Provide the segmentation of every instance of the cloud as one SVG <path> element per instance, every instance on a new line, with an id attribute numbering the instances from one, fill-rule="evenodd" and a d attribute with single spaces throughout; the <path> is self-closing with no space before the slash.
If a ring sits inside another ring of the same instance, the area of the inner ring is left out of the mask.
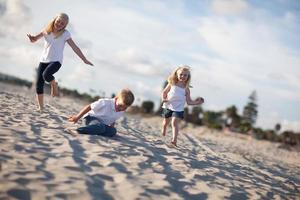
<path id="1" fill-rule="evenodd" d="M 297 83 L 299 82 L 298 67 L 300 60 L 297 53 L 292 52 L 285 47 L 278 35 L 281 28 L 278 24 L 269 25 L 260 23 L 258 19 L 254 21 L 250 21 L 243 19 L 237 19 L 233 21 L 227 20 L 223 18 L 213 17 L 208 18 L 203 18 L 198 29 L 200 37 L 204 39 L 206 46 L 217 55 L 222 62 L 223 66 L 219 64 L 215 65 L 214 70 L 217 68 L 224 68 L 231 73 L 222 72 L 230 76 L 239 77 L 245 81 L 249 81 L 254 88 L 256 85 L 266 83 L 276 83 L 272 77 L 277 76 L 284 76 L 289 78 L 280 80 L 290 87 L 294 88 Z M 283 69 L 287 75 L 282 74 Z M 219 73 L 214 73 L 218 76 Z"/>
<path id="2" fill-rule="evenodd" d="M 35 72 L 35 68 L 37 68 L 38 64 L 38 56 L 40 55 L 40 51 L 34 48 L 31 49 L 25 46 L 21 45 L 17 46 L 11 47 L 10 48 L 6 48 L 6 46 L 0 46 L 0 60 L 1 66 L 0 70 L 5 73 L 20 76 L 21 78 L 25 78 L 28 80 L 33 80 Z"/>
<path id="3" fill-rule="evenodd" d="M 223 15 L 231 15 L 240 14 L 246 11 L 248 8 L 249 7 L 246 1 L 244 0 L 214 0 L 212 3 L 212 9 L 216 14 Z"/>
<path id="4" fill-rule="evenodd" d="M 72 73 L 69 74 L 64 77 L 65 80 L 67 81 L 74 82 L 78 82 L 78 81 L 85 84 L 89 82 L 90 80 L 94 80 L 96 77 L 96 76 L 90 68 L 91 67 L 80 66 L 76 66 L 75 69 L 72 70 Z"/>
<path id="5" fill-rule="evenodd" d="M 271 88 L 273 89 L 272 93 L 275 95 L 272 95 L 277 97 L 275 98 L 280 98 L 284 100 L 291 101 L 300 101 L 300 93 L 298 92 L 296 92 L 290 89 L 282 89 Z"/>
<path id="6" fill-rule="evenodd" d="M 136 49 L 132 48 L 121 50 L 113 54 L 109 55 L 101 55 L 101 58 L 95 58 L 95 65 L 103 68 L 110 69 L 112 73 L 116 71 L 122 73 L 127 74 L 128 77 L 132 76 L 136 76 L 136 75 L 144 77 L 165 77 L 169 73 L 170 69 L 170 64 L 160 60 L 160 59 L 153 57 L 153 58 L 148 55 L 146 55 Z"/>
<path id="7" fill-rule="evenodd" d="M 31 16 L 30 8 L 26 6 L 22 0 L 4 0 L 0 1 L 0 25 L 1 23 L 0 32 L 0 36 L 2 37 L 21 38 L 19 37 L 24 34 L 22 32 L 26 26 L 26 23 L 30 20 Z"/>
<path id="8" fill-rule="evenodd" d="M 300 133 L 300 121 L 293 121 L 285 119 L 284 121 L 283 119 L 282 126 L 281 130 L 289 130 L 298 131 L 296 132 Z"/>

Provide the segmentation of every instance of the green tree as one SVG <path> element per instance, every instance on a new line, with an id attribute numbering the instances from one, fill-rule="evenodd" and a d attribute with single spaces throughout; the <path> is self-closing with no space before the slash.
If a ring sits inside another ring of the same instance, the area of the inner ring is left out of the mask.
<path id="1" fill-rule="evenodd" d="M 257 108 L 258 107 L 256 102 L 257 100 L 257 96 L 256 91 L 253 91 L 249 97 L 249 101 L 245 107 L 244 106 L 243 115 L 243 124 L 249 124 L 252 128 L 255 123 L 257 118 L 258 113 Z"/>
<path id="2" fill-rule="evenodd" d="M 152 113 L 153 112 L 154 104 L 152 101 L 143 101 L 142 103 L 142 107 L 141 105 L 143 112 L 148 113 Z"/>
<path id="3" fill-rule="evenodd" d="M 234 129 L 239 127 L 241 123 L 241 118 L 238 114 L 238 110 L 237 110 L 236 106 L 232 105 L 233 106 L 228 107 L 225 111 L 227 117 L 226 121 L 226 125 L 230 127 L 230 129 Z"/>
<path id="4" fill-rule="evenodd" d="M 280 130 L 281 128 L 281 125 L 278 123 L 277 123 L 274 128 L 277 134 Z"/>
<path id="5" fill-rule="evenodd" d="M 203 110 L 201 106 L 194 106 L 192 109 L 192 111 L 189 117 L 189 121 L 195 124 L 201 125 L 202 124 L 202 120 L 199 117 L 201 113 L 202 115 L 203 111 Z"/>
<path id="6" fill-rule="evenodd" d="M 221 112 L 205 111 L 203 115 L 203 123 L 210 128 L 218 129 L 222 129 L 222 114 Z"/>

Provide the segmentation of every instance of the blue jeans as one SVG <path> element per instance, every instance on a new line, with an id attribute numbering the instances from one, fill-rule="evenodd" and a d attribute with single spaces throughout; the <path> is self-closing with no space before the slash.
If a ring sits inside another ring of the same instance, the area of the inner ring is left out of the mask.
<path id="1" fill-rule="evenodd" d="M 109 137 L 112 137 L 117 134 L 115 133 L 117 132 L 115 128 L 107 125 L 100 121 L 98 118 L 91 116 L 89 116 L 89 115 L 84 118 L 85 124 L 86 126 L 81 127 L 76 130 L 81 134 L 98 135 Z"/>

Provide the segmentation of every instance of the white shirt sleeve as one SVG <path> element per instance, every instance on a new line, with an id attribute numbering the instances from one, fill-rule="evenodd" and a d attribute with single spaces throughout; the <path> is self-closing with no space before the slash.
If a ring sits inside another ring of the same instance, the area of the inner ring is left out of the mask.
<path id="1" fill-rule="evenodd" d="M 67 30 L 65 30 L 64 34 L 63 32 L 64 36 L 64 41 L 66 41 L 71 38 L 71 35 L 69 31 Z"/>
<path id="2" fill-rule="evenodd" d="M 104 99 L 99 99 L 99 100 L 92 103 L 91 103 L 90 107 L 91 105 L 91 111 L 92 109 L 95 113 L 99 112 L 103 107 L 104 109 L 105 103 Z"/>

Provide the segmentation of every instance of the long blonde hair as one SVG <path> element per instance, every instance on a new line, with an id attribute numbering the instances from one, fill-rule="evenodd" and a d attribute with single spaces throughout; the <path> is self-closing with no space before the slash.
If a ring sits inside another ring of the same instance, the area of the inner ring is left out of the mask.
<path id="1" fill-rule="evenodd" d="M 54 19 L 50 21 L 48 25 L 46 27 L 44 31 L 45 32 L 48 34 L 52 33 L 54 29 L 54 24 L 57 19 L 60 18 L 64 19 L 67 22 L 65 27 L 56 34 L 55 33 L 55 38 L 57 38 L 62 35 L 65 30 L 66 27 L 69 21 L 69 19 L 68 15 L 64 13 L 61 13 L 57 15 Z"/>
<path id="2" fill-rule="evenodd" d="M 190 67 L 186 65 L 182 65 L 184 66 L 180 66 L 175 69 L 168 78 L 168 82 L 169 84 L 174 85 L 178 82 L 178 71 L 187 71 L 188 73 L 188 78 L 185 84 L 186 89 L 187 88 L 191 87 L 190 84 L 191 78 Z"/>

